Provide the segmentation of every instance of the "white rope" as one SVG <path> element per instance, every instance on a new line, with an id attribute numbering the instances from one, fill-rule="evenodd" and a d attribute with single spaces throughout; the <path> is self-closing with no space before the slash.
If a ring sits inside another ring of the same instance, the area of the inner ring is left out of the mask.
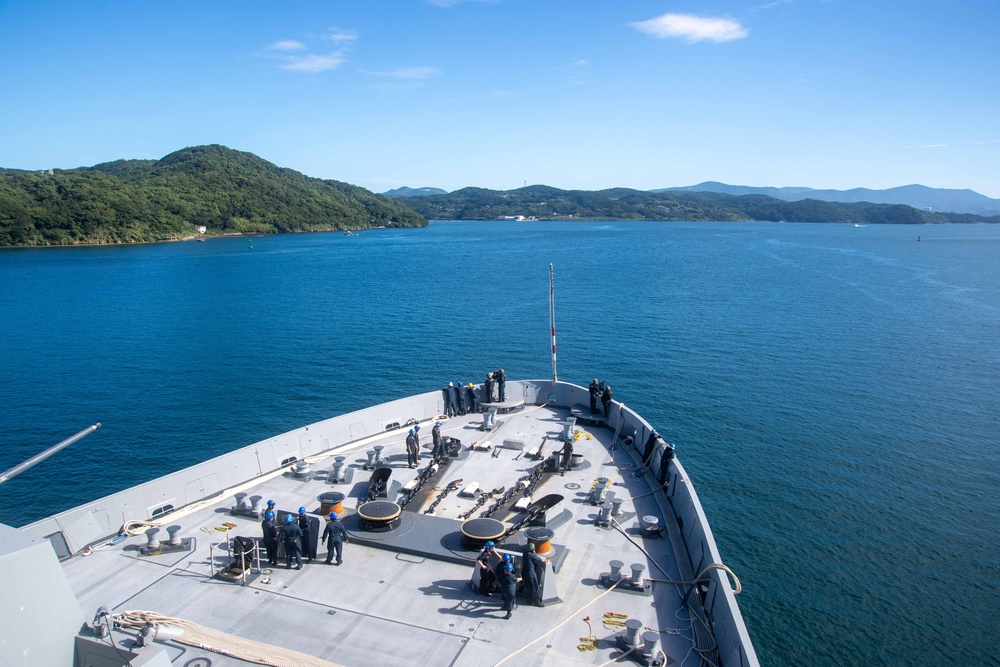
<path id="1" fill-rule="evenodd" d="M 652 556 L 649 552 L 629 536 L 624 529 L 615 519 L 611 517 L 611 522 L 618 531 L 630 542 L 646 555 L 649 560 L 667 578 L 665 583 L 673 584 L 677 588 L 682 585 L 694 585 L 700 582 L 704 573 L 710 569 L 724 569 L 729 572 L 736 582 L 738 589 L 734 591 L 734 595 L 742 589 L 740 582 L 728 567 L 721 564 L 711 564 L 707 566 L 696 576 L 695 580 L 689 582 L 672 580 L 667 572 Z M 697 645 L 697 634 L 695 634 L 694 650 L 699 654 L 703 661 L 715 667 L 715 663 L 706 655 L 718 648 L 711 626 L 707 620 L 696 613 L 693 607 L 689 606 L 688 610 L 693 619 L 697 619 L 707 631 L 707 635 L 712 641 L 712 646 L 700 649 Z M 715 568 L 712 566 L 720 566 Z"/>
<path id="2" fill-rule="evenodd" d="M 561 622 L 546 632 L 514 652 L 494 664 L 494 667 L 498 667 L 549 635 L 576 617 L 582 611 L 593 604 L 606 595 L 610 593 L 620 584 L 625 580 L 623 579 L 611 586 L 608 590 L 589 601 L 571 614 Z"/>
<path id="3" fill-rule="evenodd" d="M 597 667 L 606 667 L 614 663 L 627 656 L 638 649 L 640 647 L 637 645 L 625 652 L 605 662 Z"/>
<path id="4" fill-rule="evenodd" d="M 149 623 L 182 629 L 182 634 L 170 640 L 180 643 L 252 663 L 274 667 L 341 667 L 336 664 L 313 656 L 292 650 L 259 642 L 202 626 L 186 620 L 164 616 L 155 612 L 133 610 L 123 612 L 114 616 L 114 621 L 119 627 L 139 630 Z"/>

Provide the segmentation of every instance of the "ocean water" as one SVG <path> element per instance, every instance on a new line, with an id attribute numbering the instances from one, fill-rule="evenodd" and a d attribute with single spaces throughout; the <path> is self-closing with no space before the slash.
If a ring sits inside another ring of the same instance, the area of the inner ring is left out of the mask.
<path id="1" fill-rule="evenodd" d="M 459 381 L 478 381 L 501 365 L 512 379 L 550 377 L 547 265 L 555 264 L 559 378 L 585 385 L 596 375 L 675 443 L 707 510 L 722 556 L 744 582 L 740 605 L 763 665 L 1000 665 L 1000 557 L 1000 226 L 872 226 L 758 223 L 433 222 L 428 229 L 272 236 L 237 238 L 143 246 L 0 250 L 0 471 L 99 420 L 104 428 L 0 488 L 0 522 L 19 525 L 315 420 Z"/>

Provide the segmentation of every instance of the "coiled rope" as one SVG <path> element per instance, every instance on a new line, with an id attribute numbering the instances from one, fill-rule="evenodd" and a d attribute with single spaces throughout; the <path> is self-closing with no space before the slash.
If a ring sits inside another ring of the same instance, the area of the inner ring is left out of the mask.
<path id="1" fill-rule="evenodd" d="M 182 633 L 171 641 L 232 657 L 251 663 L 273 667 L 340 667 L 340 665 L 309 655 L 289 649 L 259 642 L 205 627 L 183 619 L 169 617 L 150 611 L 133 610 L 114 615 L 113 619 L 118 627 L 140 631 L 147 623 L 182 629 Z"/>

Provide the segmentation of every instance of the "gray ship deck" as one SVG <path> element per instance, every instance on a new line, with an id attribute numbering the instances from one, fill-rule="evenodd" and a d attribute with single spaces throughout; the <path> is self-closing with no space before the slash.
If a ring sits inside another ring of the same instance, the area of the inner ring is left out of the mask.
<path id="1" fill-rule="evenodd" d="M 370 474 L 361 468 L 371 445 L 385 444 L 393 479 L 405 484 L 420 472 L 407 467 L 403 443 L 407 428 L 336 448 L 303 480 L 287 472 L 265 477 L 246 492 L 275 500 L 279 509 L 293 511 L 303 504 L 315 516 L 319 511 L 318 494 L 335 489 L 347 493 L 345 526 L 352 532 L 341 566 L 324 565 L 325 547 L 319 546 L 319 558 L 299 570 L 267 567 L 246 586 L 213 579 L 210 545 L 225 544 L 228 535 L 261 537 L 259 520 L 228 514 L 234 499 L 227 496 L 177 519 L 183 538 L 194 538 L 194 550 L 151 556 L 138 554 L 147 539 L 142 535 L 64 562 L 64 571 L 85 613 L 104 605 L 114 612 L 144 609 L 346 665 L 494 665 L 523 648 L 508 664 L 556 665 L 601 664 L 622 655 L 614 640 L 625 628 L 601 624 L 606 612 L 641 620 L 645 630 L 657 630 L 668 664 L 699 665 L 688 611 L 680 606 L 685 589 L 668 583 L 654 582 L 651 595 L 604 588 L 599 581 L 613 559 L 624 561 L 626 578 L 631 563 L 643 563 L 647 578 L 685 580 L 672 546 L 680 539 L 675 520 L 665 520 L 645 476 L 633 477 L 633 459 L 621 446 L 609 451 L 616 434 L 603 426 L 578 424 L 587 434 L 575 441 L 575 451 L 585 457 L 583 467 L 543 478 L 532 497 L 559 494 L 565 499 L 548 513 L 550 521 L 558 516 L 553 543 L 556 549 L 555 600 L 540 609 L 519 599 L 511 620 L 503 620 L 499 595 L 484 597 L 469 587 L 476 553 L 464 551 L 455 541 L 461 514 L 475 503 L 453 491 L 436 507 L 433 529 L 420 523 L 436 491 L 406 507 L 414 531 L 444 535 L 400 551 L 367 545 L 352 519 Z M 500 416 L 495 432 L 480 432 L 481 414 L 457 417 L 443 423 L 443 433 L 469 445 L 486 439 L 497 445 L 510 438 L 523 439 L 529 449 L 547 439 L 546 454 L 558 448 L 567 409 L 531 405 Z M 512 485 L 539 463 L 516 450 L 501 448 L 496 458 L 488 451 L 469 451 L 446 466 L 436 490 L 455 479 L 478 483 L 485 490 Z M 588 501 L 591 486 L 599 475 L 618 483 L 610 488 L 622 499 L 622 526 L 655 560 L 667 576 L 617 530 L 595 525 L 599 510 Z M 166 642 L 173 664 L 245 665 L 250 663 L 187 646 Z M 353 484 L 334 486 L 325 479 L 334 454 L 345 455 L 353 472 Z M 645 538 L 639 533 L 637 517 L 653 514 L 674 533 L 662 538 Z M 421 421 L 422 467 L 428 465 L 432 420 Z M 585 616 L 590 616 L 597 650 L 578 649 L 588 632 Z M 123 647 L 131 644 L 131 635 L 115 632 L 114 637 Z M 238 526 L 226 534 L 214 529 L 227 521 Z M 516 533 L 507 544 L 524 545 L 523 533 Z M 216 569 L 229 560 L 215 550 Z M 493 518 L 516 519 L 518 515 L 500 511 Z M 212 662 L 191 662 L 202 655 Z"/>

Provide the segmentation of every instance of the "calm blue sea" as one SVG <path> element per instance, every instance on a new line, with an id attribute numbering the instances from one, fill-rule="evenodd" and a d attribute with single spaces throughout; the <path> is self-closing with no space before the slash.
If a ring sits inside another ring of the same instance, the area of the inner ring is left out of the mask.
<path id="1" fill-rule="evenodd" d="M 745 584 L 739 601 L 759 655 L 766 665 L 1000 665 L 1000 558 L 1000 226 L 885 226 L 755 223 L 434 222 L 426 229 L 276 236 L 239 238 L 143 246 L 0 250 L 0 470 L 99 420 L 105 428 L 0 488 L 0 522 L 18 525 L 315 420 L 459 381 L 481 381 L 486 371 L 502 365 L 512 379 L 548 377 L 548 264 L 555 264 L 560 378 L 585 385 L 596 375 L 673 441 L 701 496 L 724 558 Z"/>

